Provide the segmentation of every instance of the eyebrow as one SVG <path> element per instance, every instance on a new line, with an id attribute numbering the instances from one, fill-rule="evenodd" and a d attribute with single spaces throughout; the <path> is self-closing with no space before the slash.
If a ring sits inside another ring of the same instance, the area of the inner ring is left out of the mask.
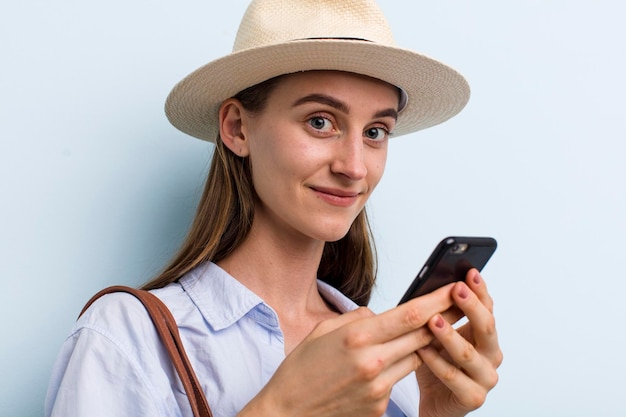
<path id="1" fill-rule="evenodd" d="M 310 94 L 295 101 L 291 107 L 295 107 L 307 103 L 313 102 L 327 105 L 347 114 L 350 112 L 349 106 L 345 103 L 331 96 L 322 94 Z M 398 110 L 391 108 L 381 110 L 375 113 L 373 117 L 391 117 L 396 121 L 398 116 Z"/>

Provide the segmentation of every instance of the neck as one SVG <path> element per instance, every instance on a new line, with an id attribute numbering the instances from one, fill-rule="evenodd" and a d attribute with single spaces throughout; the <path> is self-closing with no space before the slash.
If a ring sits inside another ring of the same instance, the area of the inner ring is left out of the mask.
<path id="1" fill-rule="evenodd" d="M 324 246 L 324 242 L 308 239 L 298 239 L 288 238 L 284 235 L 266 233 L 253 226 L 248 237 L 232 254 L 218 262 L 219 266 L 229 273 L 261 298 L 279 313 L 290 314 L 301 314 L 323 302 L 317 291 L 317 273 Z"/>
<path id="2" fill-rule="evenodd" d="M 338 315 L 323 299 L 317 290 L 317 273 L 325 242 L 284 233 L 275 233 L 253 223 L 252 229 L 244 242 L 231 254 L 217 263 L 223 269 L 264 300 L 278 315 L 285 340 L 285 353 L 288 354 L 322 320 Z"/>

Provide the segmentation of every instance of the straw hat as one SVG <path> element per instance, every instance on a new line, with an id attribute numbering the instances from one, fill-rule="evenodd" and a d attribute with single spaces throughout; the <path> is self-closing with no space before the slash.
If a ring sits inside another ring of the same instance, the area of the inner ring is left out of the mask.
<path id="1" fill-rule="evenodd" d="M 246 88 L 279 75 L 310 70 L 339 70 L 365 75 L 385 81 L 400 88 L 404 93 L 406 102 L 399 115 L 393 135 L 398 136 L 436 125 L 457 114 L 469 100 L 469 87 L 465 79 L 452 68 L 425 56 L 396 46 L 389 26 L 379 7 L 372 0 L 253 0 L 243 16 L 231 54 L 215 60 L 191 73 L 176 85 L 167 98 L 165 109 L 169 121 L 178 129 L 199 139 L 215 141 L 219 133 L 218 110 L 222 102 Z"/>

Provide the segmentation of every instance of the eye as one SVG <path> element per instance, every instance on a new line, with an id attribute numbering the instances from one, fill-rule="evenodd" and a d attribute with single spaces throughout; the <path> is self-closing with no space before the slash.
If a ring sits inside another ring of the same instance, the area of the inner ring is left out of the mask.
<path id="1" fill-rule="evenodd" d="M 332 122 L 328 119 L 324 117 L 320 116 L 316 116 L 309 119 L 308 122 L 311 127 L 319 131 L 329 131 L 333 129 L 333 127 Z"/>
<path id="2" fill-rule="evenodd" d="M 376 141 L 382 141 L 386 139 L 389 135 L 389 131 L 386 129 L 382 127 L 373 127 L 366 130 L 365 130 L 364 134 L 368 139 Z"/>

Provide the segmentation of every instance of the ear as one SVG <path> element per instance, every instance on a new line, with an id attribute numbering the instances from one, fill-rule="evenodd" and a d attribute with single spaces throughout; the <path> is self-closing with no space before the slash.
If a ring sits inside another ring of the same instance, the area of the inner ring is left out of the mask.
<path id="1" fill-rule="evenodd" d="M 249 147 L 244 132 L 245 110 L 238 100 L 230 97 L 221 104 L 219 111 L 220 137 L 224 143 L 232 152 L 241 157 L 245 157 L 249 155 Z"/>

